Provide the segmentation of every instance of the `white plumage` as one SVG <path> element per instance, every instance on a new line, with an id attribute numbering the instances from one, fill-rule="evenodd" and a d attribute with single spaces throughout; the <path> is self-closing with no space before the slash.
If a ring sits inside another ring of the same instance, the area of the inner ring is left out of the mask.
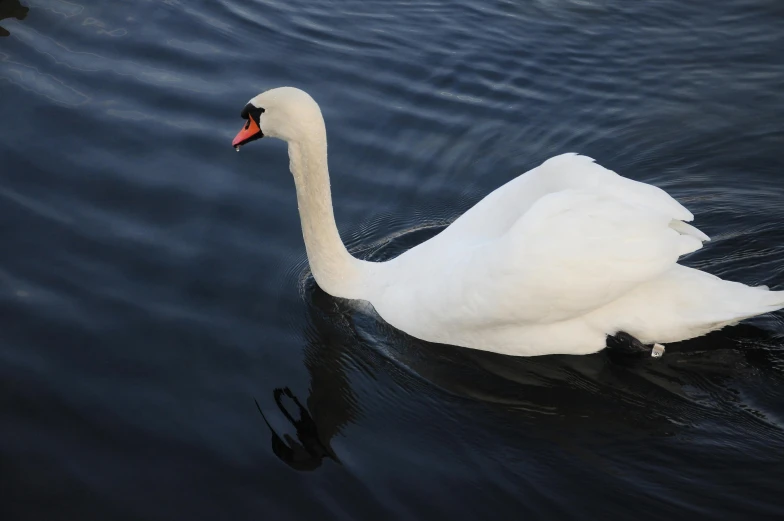
<path id="1" fill-rule="evenodd" d="M 605 348 L 606 336 L 622 330 L 645 343 L 672 342 L 695 337 L 747 318 L 784 307 L 784 294 L 729 281 L 677 264 L 679 256 L 698 250 L 709 237 L 687 223 L 694 215 L 659 188 L 621 177 L 584 156 L 569 154 L 557 156 L 495 190 L 436 236 L 389 261 L 377 264 L 352 258 L 340 240 L 333 216 L 326 156 L 326 135 L 320 110 L 311 97 L 299 90 L 285 87 L 260 94 L 250 103 L 265 110 L 260 119 L 263 134 L 287 140 L 309 261 L 317 283 L 332 296 L 368 300 L 385 321 L 416 338 L 513 355 L 589 354 Z"/>

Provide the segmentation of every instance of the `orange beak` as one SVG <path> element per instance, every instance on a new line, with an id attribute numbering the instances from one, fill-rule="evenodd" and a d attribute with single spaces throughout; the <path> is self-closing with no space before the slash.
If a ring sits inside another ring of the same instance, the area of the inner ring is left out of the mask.
<path id="1" fill-rule="evenodd" d="M 237 147 L 256 139 L 263 137 L 263 133 L 258 125 L 251 116 L 249 117 L 246 124 L 235 137 L 232 143 L 232 147 Z"/>

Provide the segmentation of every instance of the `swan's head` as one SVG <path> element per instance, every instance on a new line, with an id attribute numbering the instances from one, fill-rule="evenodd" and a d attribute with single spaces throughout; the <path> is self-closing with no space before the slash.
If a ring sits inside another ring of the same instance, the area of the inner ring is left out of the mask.
<path id="1" fill-rule="evenodd" d="M 304 91 L 290 87 L 282 87 L 266 91 L 251 99 L 242 110 L 241 117 L 246 120 L 245 125 L 233 140 L 232 145 L 236 149 L 250 142 L 266 136 L 278 138 L 289 142 L 298 141 L 323 131 L 324 123 L 320 110 L 316 102 Z"/>

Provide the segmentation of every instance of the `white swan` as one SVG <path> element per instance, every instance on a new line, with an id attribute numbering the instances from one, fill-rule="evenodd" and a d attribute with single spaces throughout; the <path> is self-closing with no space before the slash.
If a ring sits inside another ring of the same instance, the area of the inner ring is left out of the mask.
<path id="1" fill-rule="evenodd" d="M 353 258 L 342 243 L 334 220 L 327 164 L 327 142 L 324 122 L 318 105 L 306 92 L 285 86 L 267 91 L 250 100 L 241 114 L 248 121 L 232 143 L 237 148 L 264 135 L 288 141 L 290 168 L 294 178 L 303 234 L 312 273 L 320 287 L 332 296 L 369 301 L 386 322 L 418 339 L 520 356 L 594 353 L 606 347 L 606 336 L 625 331 L 643 343 L 672 342 L 696 337 L 747 318 L 784 307 L 784 292 L 725 281 L 709 274 L 677 264 L 678 257 L 701 248 L 708 237 L 688 223 L 694 216 L 660 188 L 624 178 L 583 156 L 571 154 L 558 155 L 495 190 L 434 237 L 390 261 L 374 263 Z"/>

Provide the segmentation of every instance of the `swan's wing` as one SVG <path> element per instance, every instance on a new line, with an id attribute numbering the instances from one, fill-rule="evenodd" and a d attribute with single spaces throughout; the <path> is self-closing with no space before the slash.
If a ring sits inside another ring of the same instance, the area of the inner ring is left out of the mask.
<path id="1" fill-rule="evenodd" d="M 675 264 L 680 256 L 701 248 L 703 242 L 691 235 L 683 235 L 671 227 L 673 220 L 671 214 L 604 194 L 582 191 L 567 190 L 550 194 L 540 199 L 510 230 L 506 238 L 500 240 L 491 262 L 478 251 L 475 261 L 502 275 L 503 285 L 495 288 L 495 297 L 511 306 L 519 305 L 518 311 L 510 313 L 517 319 L 551 322 L 568 318 L 593 310 L 617 298 L 635 286 L 659 275 Z M 515 289 L 504 294 L 503 287 Z"/>
<path id="2" fill-rule="evenodd" d="M 457 219 L 445 230 L 420 247 L 429 250 L 432 242 L 433 256 L 438 252 L 453 251 L 457 253 L 469 243 L 479 243 L 502 236 L 545 195 L 566 190 L 586 190 L 596 193 L 602 193 L 625 202 L 629 205 L 643 207 L 665 214 L 678 221 L 693 221 L 693 214 L 660 188 L 626 178 L 596 163 L 592 158 L 572 153 L 567 153 L 548 159 L 537 167 L 515 178 L 493 191 Z M 708 236 L 684 223 L 682 230 L 692 230 L 691 234 L 708 241 Z"/>
<path id="3" fill-rule="evenodd" d="M 574 153 L 566 153 L 549 159 L 531 172 L 543 183 L 550 183 L 552 192 L 570 189 L 581 190 L 589 190 L 596 193 L 602 193 L 624 201 L 633 206 L 646 207 L 664 214 L 670 215 L 673 219 L 684 221 L 692 221 L 694 217 L 692 213 L 662 189 L 658 187 L 626 178 L 596 163 L 592 158 Z"/>
<path id="4" fill-rule="evenodd" d="M 461 328 L 496 327 L 526 323 L 550 323 L 581 315 L 609 303 L 636 286 L 659 275 L 675 264 L 680 256 L 702 247 L 702 240 L 692 235 L 683 235 L 671 226 L 672 216 L 644 206 L 633 205 L 614 197 L 587 191 L 567 190 L 546 195 L 539 200 L 502 236 L 467 250 L 461 258 L 444 259 L 439 273 L 422 268 L 416 284 L 406 283 L 408 295 L 399 295 L 400 301 L 410 298 L 427 305 L 415 305 L 416 309 L 433 310 L 432 315 L 421 319 Z"/>
<path id="5" fill-rule="evenodd" d="M 621 177 L 584 156 L 567 154 L 555 157 L 491 193 L 440 234 L 395 259 L 374 303 L 382 317 L 421 338 L 438 338 L 443 335 L 428 335 L 433 331 L 455 330 L 481 332 L 485 329 L 532 323 L 550 323 L 586 314 L 620 297 L 636 286 L 668 270 L 680 256 L 699 249 L 707 236 L 686 222 L 694 215 L 659 188 Z"/>
<path id="6" fill-rule="evenodd" d="M 656 208 L 619 199 L 606 194 L 569 190 L 548 195 L 538 201 L 510 231 L 505 247 L 509 253 L 508 259 L 521 268 L 516 273 L 527 292 L 541 303 L 551 306 L 550 312 L 543 309 L 531 312 L 531 316 L 549 321 L 563 319 L 592 310 L 615 299 L 635 286 L 659 275 L 676 263 L 679 257 L 702 247 L 702 240 L 691 234 L 683 234 L 672 226 L 675 222 L 688 226 Z"/>

